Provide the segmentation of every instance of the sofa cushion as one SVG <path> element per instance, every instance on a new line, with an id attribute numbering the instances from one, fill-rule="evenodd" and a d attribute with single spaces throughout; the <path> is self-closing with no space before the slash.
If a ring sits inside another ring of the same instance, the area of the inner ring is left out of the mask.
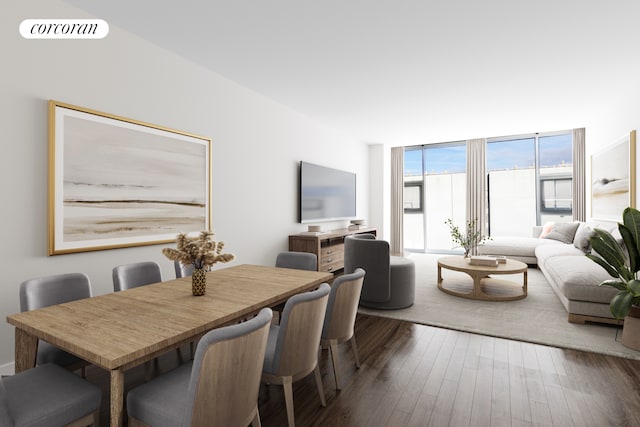
<path id="1" fill-rule="evenodd" d="M 576 232 L 573 243 L 574 247 L 580 250 L 585 253 L 589 253 L 591 250 L 590 238 L 596 234 L 589 224 L 581 223 Z"/>
<path id="2" fill-rule="evenodd" d="M 572 222 L 570 223 L 560 223 L 554 224 L 553 228 L 547 235 L 542 238 L 547 239 L 551 239 L 559 241 L 563 243 L 571 244 L 573 242 L 576 231 L 581 223 L 577 222 Z"/>
<path id="3" fill-rule="evenodd" d="M 555 240 L 535 238 L 531 237 L 495 237 L 478 246 L 478 254 L 483 255 L 497 255 L 533 258 L 535 259 L 535 251 L 538 246 L 551 244 L 551 245 L 555 246 L 561 242 Z"/>
<path id="4" fill-rule="evenodd" d="M 615 288 L 598 285 L 603 281 L 611 279 L 604 269 L 588 258 L 578 250 L 572 246 L 570 248 L 581 253 L 579 256 L 565 255 L 550 256 L 545 259 L 543 267 L 550 279 L 554 281 L 557 287 L 569 300 L 586 301 L 608 304 L 617 291 Z"/>
<path id="5" fill-rule="evenodd" d="M 555 223 L 553 222 L 547 222 L 542 226 L 541 231 L 538 237 L 543 238 L 547 236 L 552 230 Z"/>

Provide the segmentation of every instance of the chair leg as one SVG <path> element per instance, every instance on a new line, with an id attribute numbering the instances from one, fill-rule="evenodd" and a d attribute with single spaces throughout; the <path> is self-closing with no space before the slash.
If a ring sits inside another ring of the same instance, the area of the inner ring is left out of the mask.
<path id="1" fill-rule="evenodd" d="M 98 410 L 93 413 L 93 427 L 99 427 L 100 415 L 100 411 Z"/>
<path id="2" fill-rule="evenodd" d="M 331 340 L 329 345 L 329 349 L 333 366 L 334 376 L 337 391 L 340 390 L 339 373 L 339 369 L 338 350 L 337 346 L 338 346 L 337 340 Z"/>
<path id="3" fill-rule="evenodd" d="M 261 422 L 258 408 L 256 406 L 256 412 L 254 418 L 251 423 L 251 426 L 254 427 L 261 427 Z"/>
<path id="4" fill-rule="evenodd" d="M 195 352 L 195 344 L 192 340 L 190 343 L 190 359 L 193 360 L 194 360 Z"/>
<path id="5" fill-rule="evenodd" d="M 355 336 L 356 335 L 352 336 L 350 340 L 354 356 L 355 362 L 357 368 L 360 368 L 360 363 L 357 345 L 356 342 Z"/>
<path id="6" fill-rule="evenodd" d="M 294 427 L 295 425 L 294 411 L 293 402 L 292 379 L 292 377 L 283 377 L 283 384 L 285 399 L 286 408 L 287 412 L 288 424 L 289 427 Z"/>
<path id="7" fill-rule="evenodd" d="M 148 361 L 144 363 L 144 382 L 148 382 L 151 378 L 151 361 Z"/>
<path id="8" fill-rule="evenodd" d="M 326 407 L 325 395 L 324 393 L 321 376 L 319 366 L 317 363 L 316 366 L 314 370 L 315 378 L 320 398 L 322 407 Z"/>
<path id="9" fill-rule="evenodd" d="M 179 363 L 181 366 L 184 362 L 184 360 L 181 349 L 179 347 L 177 348 L 176 349 Z"/>

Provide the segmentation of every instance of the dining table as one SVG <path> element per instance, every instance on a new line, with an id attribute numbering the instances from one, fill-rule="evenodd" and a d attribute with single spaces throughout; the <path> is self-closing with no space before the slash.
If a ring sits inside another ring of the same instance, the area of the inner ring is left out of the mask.
<path id="1" fill-rule="evenodd" d="M 19 372 L 35 367 L 38 341 L 43 340 L 96 366 L 110 372 L 110 425 L 116 427 L 123 424 L 124 380 L 125 372 L 187 343 L 195 342 L 210 330 L 242 321 L 256 314 L 260 309 L 279 305 L 295 294 L 312 290 L 324 282 L 331 282 L 334 276 L 330 273 L 245 264 L 210 271 L 206 275 L 206 294 L 197 297 L 192 294 L 190 277 L 164 281 L 119 292 L 115 292 L 7 316 L 7 322 L 15 327 L 15 371 Z"/>

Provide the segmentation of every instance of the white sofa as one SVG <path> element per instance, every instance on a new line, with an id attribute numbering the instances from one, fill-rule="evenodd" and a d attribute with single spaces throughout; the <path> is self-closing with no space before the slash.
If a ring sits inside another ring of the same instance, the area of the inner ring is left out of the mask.
<path id="1" fill-rule="evenodd" d="M 611 278 L 603 268 L 584 255 L 591 250 L 588 241 L 594 228 L 605 229 L 621 240 L 616 223 L 591 221 L 584 223 L 574 223 L 573 233 L 570 225 L 563 226 L 557 223 L 553 229 L 563 229 L 564 233 L 548 235 L 544 238 L 536 237 L 496 237 L 478 247 L 478 255 L 500 255 L 519 260 L 531 265 L 537 265 L 561 301 L 568 313 L 568 321 L 574 323 L 582 323 L 589 321 L 604 323 L 618 323 L 609 310 L 609 302 L 618 291 L 610 287 L 598 286 L 601 282 Z M 534 236 L 539 236 L 543 227 L 534 227 Z"/>

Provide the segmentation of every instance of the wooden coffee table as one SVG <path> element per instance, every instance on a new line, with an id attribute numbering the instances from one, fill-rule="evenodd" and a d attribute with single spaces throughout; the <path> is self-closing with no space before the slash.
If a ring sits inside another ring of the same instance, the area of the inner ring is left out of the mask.
<path id="1" fill-rule="evenodd" d="M 507 262 L 493 266 L 471 265 L 468 260 L 461 256 L 449 256 L 438 259 L 438 288 L 444 292 L 453 295 L 466 298 L 491 301 L 509 301 L 522 299 L 527 296 L 527 265 L 523 262 L 507 259 Z M 442 268 L 465 273 L 473 279 L 472 284 L 458 278 L 452 279 L 447 278 L 447 286 L 443 286 Z M 497 279 L 489 276 L 494 275 L 517 274 L 523 272 L 523 281 L 522 285 L 513 281 Z"/>

